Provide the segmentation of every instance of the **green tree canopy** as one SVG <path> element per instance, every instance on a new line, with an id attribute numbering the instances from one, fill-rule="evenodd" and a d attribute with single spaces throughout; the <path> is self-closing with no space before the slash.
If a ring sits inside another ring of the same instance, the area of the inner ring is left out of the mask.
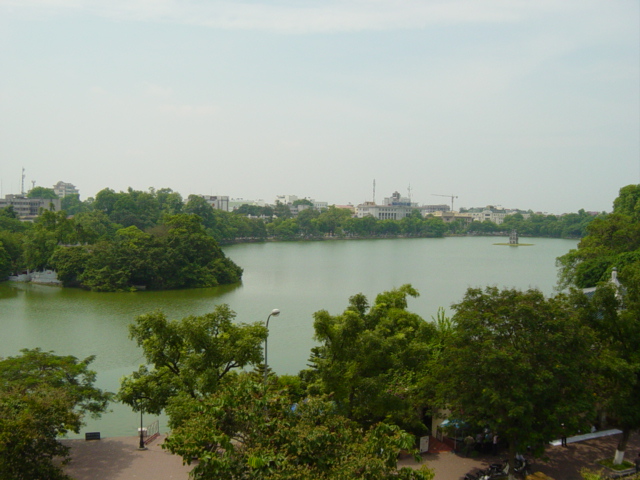
<path id="1" fill-rule="evenodd" d="M 165 223 L 159 228 L 150 229 L 148 233 L 133 225 L 117 231 L 114 240 L 104 239 L 110 234 L 108 226 L 101 219 L 105 214 L 100 211 L 80 216 L 81 225 L 87 225 L 81 232 L 86 240 L 101 238 L 105 240 L 78 248 L 59 248 L 52 256 L 55 240 L 51 233 L 38 241 L 30 251 L 39 255 L 33 261 L 44 259 L 58 270 L 63 272 L 61 279 L 66 286 L 81 285 L 97 291 L 113 291 L 133 289 L 143 286 L 150 289 L 196 288 L 236 283 L 240 281 L 242 269 L 228 258 L 224 254 L 213 238 L 207 235 L 197 215 L 182 214 L 165 216 Z M 44 243 L 47 239 L 54 244 Z M 35 249 L 42 244 L 43 248 Z"/>
<path id="2" fill-rule="evenodd" d="M 312 384 L 310 390 L 332 395 L 340 413 L 364 425 L 369 425 L 382 420 L 389 421 L 418 432 L 425 431 L 416 413 L 424 404 L 424 398 L 414 390 L 417 377 L 423 373 L 429 359 L 429 344 L 435 332 L 434 326 L 407 310 L 407 297 L 417 297 L 417 291 L 408 284 L 399 288 L 379 294 L 371 307 L 365 295 L 359 294 L 351 297 L 347 308 L 341 315 L 333 316 L 324 310 L 314 313 L 315 338 L 321 345 L 312 350 L 311 364 L 313 369 L 307 373 Z"/>
<path id="3" fill-rule="evenodd" d="M 235 313 L 225 304 L 216 306 L 214 312 L 201 316 L 191 316 L 178 320 L 168 320 L 162 312 L 155 312 L 139 316 L 130 327 L 130 335 L 142 349 L 144 356 L 151 368 L 145 366 L 122 380 L 119 395 L 120 400 L 137 410 L 158 414 L 166 407 L 172 399 L 201 398 L 216 391 L 223 377 L 234 369 L 257 364 L 262 360 L 262 344 L 267 334 L 266 328 L 260 323 L 248 324 L 234 324 Z"/>
<path id="4" fill-rule="evenodd" d="M 607 413 L 609 422 L 622 430 L 623 434 L 617 446 L 614 463 L 618 464 L 622 463 L 631 432 L 640 428 L 640 262 L 625 268 L 620 277 L 622 283 L 601 282 L 590 301 L 583 295 L 575 302 L 579 306 L 582 317 L 597 334 L 602 382 L 598 391 L 599 407 Z"/>
<path id="5" fill-rule="evenodd" d="M 188 401 L 179 406 L 180 424 L 173 427 L 172 434 L 165 444 L 172 453 L 181 455 L 186 463 L 199 459 L 191 474 L 192 478 L 215 479 L 247 479 L 274 480 L 278 479 L 305 480 L 309 479 L 326 480 L 338 479 L 349 480 L 432 480 L 433 472 L 424 467 L 418 471 L 406 468 L 397 469 L 397 456 L 401 449 L 414 450 L 414 437 L 393 426 L 380 423 L 367 430 L 335 413 L 334 404 L 325 398 L 311 397 L 294 404 L 286 391 L 265 390 L 261 382 L 255 382 L 250 374 L 241 374 L 225 384 L 215 393 L 199 401 Z"/>
<path id="6" fill-rule="evenodd" d="M 52 188 L 47 188 L 39 186 L 33 188 L 27 193 L 27 197 L 30 198 L 55 199 L 58 199 L 59 197 Z"/>
<path id="7" fill-rule="evenodd" d="M 640 255 L 640 206 L 640 185 L 628 185 L 620 190 L 619 196 L 614 202 L 614 208 L 612 214 L 594 219 L 587 227 L 588 234 L 578 243 L 578 248 L 558 258 L 557 264 L 560 268 L 559 275 L 559 287 L 576 286 L 580 288 L 595 287 L 600 281 L 605 281 L 610 277 L 611 269 L 616 265 L 621 272 L 624 263 L 635 262 Z"/>
<path id="8" fill-rule="evenodd" d="M 594 405 L 591 373 L 595 372 L 593 341 L 590 331 L 579 320 L 572 305 L 564 295 L 547 298 L 538 290 L 523 291 L 488 287 L 484 290 L 469 288 L 461 302 L 453 306 L 455 311 L 453 335 L 449 336 L 441 355 L 433 365 L 434 378 L 440 406 L 450 408 L 454 417 L 464 419 L 475 425 L 488 426 L 509 443 L 509 460 L 513 471 L 516 452 L 529 446 L 539 449 L 553 439 L 560 436 L 564 423 L 568 431 L 587 430 Z"/>
<path id="9" fill-rule="evenodd" d="M 111 395 L 94 387 L 95 373 L 88 368 L 94 357 L 79 360 L 72 356 L 61 356 L 35 349 L 22 351 L 20 356 L 0 359 L 0 480 L 27 480 L 44 478 L 56 480 L 69 478 L 61 471 L 60 464 L 68 461 L 69 449 L 58 442 L 57 437 L 71 431 L 78 433 L 82 423 L 83 416 L 88 413 L 96 417 L 106 410 Z"/>

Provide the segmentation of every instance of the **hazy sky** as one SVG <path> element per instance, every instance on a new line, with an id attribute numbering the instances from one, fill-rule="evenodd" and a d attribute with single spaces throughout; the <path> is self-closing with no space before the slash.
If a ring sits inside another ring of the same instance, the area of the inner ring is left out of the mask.
<path id="1" fill-rule="evenodd" d="M 339 204 L 371 201 L 374 178 L 378 202 L 396 190 L 422 204 L 450 202 L 433 194 L 457 194 L 456 208 L 491 204 L 556 213 L 585 210 L 609 211 L 620 187 L 640 180 L 640 4 L 637 0 L 253 0 L 0 0 L 0 177 L 3 195 L 20 192 L 21 167 L 26 168 L 26 183 L 49 187 L 60 180 L 77 185 L 83 199 L 106 187 L 118 190 L 168 187 L 183 194 L 216 194 L 273 201 L 276 194 L 291 194 Z"/>

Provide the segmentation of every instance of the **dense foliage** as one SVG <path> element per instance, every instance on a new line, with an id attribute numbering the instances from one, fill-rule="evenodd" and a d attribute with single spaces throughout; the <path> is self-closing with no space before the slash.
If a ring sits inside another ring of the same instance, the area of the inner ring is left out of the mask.
<path id="1" fill-rule="evenodd" d="M 310 361 L 311 369 L 303 374 L 311 391 L 332 395 L 338 412 L 366 427 L 380 421 L 390 421 L 414 432 L 423 434 L 427 429 L 418 413 L 426 401 L 423 394 L 415 388 L 416 380 L 426 370 L 431 351 L 430 346 L 435 336 L 435 327 L 407 309 L 407 297 L 416 297 L 419 293 L 408 284 L 397 289 L 379 294 L 371 307 L 364 295 L 360 294 L 351 297 L 347 308 L 341 315 L 333 316 L 324 310 L 314 313 L 315 338 L 320 342 L 320 346 L 313 348 Z"/>
<path id="2" fill-rule="evenodd" d="M 148 365 L 142 365 L 139 370 L 122 380 L 119 395 L 120 400 L 137 410 L 158 415 L 172 400 L 180 402 L 187 398 L 200 399 L 216 391 L 221 380 L 234 369 L 257 364 L 262 360 L 262 343 L 266 337 L 266 328 L 258 323 L 249 325 L 234 323 L 235 313 L 226 305 L 217 305 L 213 312 L 202 316 L 192 316 L 177 320 L 168 320 L 162 312 L 155 312 L 139 316 L 130 327 L 130 335 L 142 349 Z"/>
<path id="3" fill-rule="evenodd" d="M 608 279 L 614 266 L 624 275 L 624 271 L 627 266 L 637 265 L 640 261 L 640 185 L 628 185 L 620 190 L 619 197 L 614 201 L 613 212 L 605 217 L 597 218 L 587 227 L 588 235 L 581 240 L 576 250 L 572 250 L 557 260 L 560 268 L 560 286 L 565 287 L 571 285 L 581 288 L 594 287 L 597 283 Z"/>
<path id="4" fill-rule="evenodd" d="M 94 357 L 81 360 L 71 356 L 60 356 L 37 349 L 23 350 L 20 356 L 0 359 L 0 480 L 67 479 L 60 466 L 68 460 L 69 448 L 59 443 L 57 437 L 71 431 L 78 434 L 84 414 L 98 415 L 106 410 L 110 395 L 94 387 L 95 373 L 88 368 Z"/>
<path id="5" fill-rule="evenodd" d="M 393 425 L 378 424 L 366 430 L 336 413 L 333 403 L 322 397 L 309 397 L 297 403 L 285 390 L 266 390 L 261 382 L 256 382 L 254 376 L 245 373 L 228 380 L 217 392 L 201 400 L 184 402 L 179 406 L 181 422 L 175 426 L 165 445 L 171 452 L 181 455 L 187 464 L 199 459 L 190 475 L 194 478 L 213 479 L 246 479 L 273 480 L 280 479 L 303 480 L 312 479 L 429 480 L 433 478 L 433 472 L 424 467 L 420 470 L 397 469 L 397 456 L 401 449 L 413 450 L 414 438 Z"/>
<path id="6" fill-rule="evenodd" d="M 440 405 L 451 409 L 453 417 L 463 419 L 473 425 L 487 426 L 509 442 L 509 460 L 513 471 L 516 452 L 530 446 L 539 449 L 562 434 L 563 423 L 568 431 L 587 430 L 592 416 L 588 415 L 593 408 L 593 385 L 589 373 L 594 372 L 595 354 L 591 332 L 581 321 L 568 297 L 561 295 L 548 299 L 538 290 L 519 291 L 514 289 L 498 290 L 495 286 L 484 289 L 469 289 L 462 301 L 454 306 L 454 332 L 449 338 L 440 358 L 432 366 Z"/>
<path id="7" fill-rule="evenodd" d="M 578 248 L 559 258 L 561 286 L 598 287 L 589 302 L 585 298 L 581 307 L 582 314 L 586 321 L 596 332 L 602 360 L 601 365 L 603 376 L 606 380 L 600 388 L 600 406 L 623 432 L 616 454 L 616 464 L 622 461 L 631 430 L 640 429 L 640 185 L 629 185 L 622 188 L 614 203 L 613 213 L 605 218 L 596 219 L 588 228 L 588 235 L 579 243 Z"/>
<path id="8" fill-rule="evenodd" d="M 135 226 L 119 229 L 112 240 L 102 240 L 94 244 L 56 248 L 57 243 L 52 242 L 55 251 L 49 256 L 49 264 L 57 270 L 59 279 L 67 286 L 80 285 L 96 291 L 126 290 L 140 286 L 151 289 L 161 289 L 207 287 L 239 282 L 243 270 L 225 256 L 213 238 L 206 234 L 197 216 L 185 214 L 165 216 L 165 224 L 147 234 Z"/>

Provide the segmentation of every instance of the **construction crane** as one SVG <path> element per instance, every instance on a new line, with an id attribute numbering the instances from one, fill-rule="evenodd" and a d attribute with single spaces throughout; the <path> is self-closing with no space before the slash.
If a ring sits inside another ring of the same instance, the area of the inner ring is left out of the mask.
<path id="1" fill-rule="evenodd" d="M 454 199 L 457 199 L 458 197 L 459 196 L 451 195 L 447 195 L 435 194 L 431 194 L 435 196 L 447 197 L 451 198 L 451 211 L 454 211 Z"/>

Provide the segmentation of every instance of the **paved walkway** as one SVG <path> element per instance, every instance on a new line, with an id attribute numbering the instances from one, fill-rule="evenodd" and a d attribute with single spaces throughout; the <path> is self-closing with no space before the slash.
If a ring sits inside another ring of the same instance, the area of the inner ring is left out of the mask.
<path id="1" fill-rule="evenodd" d="M 596 461 L 608 457 L 612 457 L 621 435 L 615 434 L 586 440 L 569 442 L 567 447 L 557 446 L 548 446 L 544 459 L 533 459 L 533 472 L 540 471 L 550 476 L 556 480 L 583 480 L 579 473 L 582 468 L 597 469 Z M 507 455 L 503 453 L 496 456 L 487 455 L 476 458 L 465 458 L 453 452 L 436 454 L 428 453 L 422 456 L 424 462 L 435 471 L 435 480 L 460 480 L 467 473 L 486 468 L 491 464 L 503 460 Z M 636 433 L 631 435 L 626 452 L 625 459 L 630 461 L 634 460 L 640 451 L 640 434 Z M 416 462 L 409 458 L 404 458 L 399 460 L 399 466 L 409 466 L 416 469 Z"/>
<path id="2" fill-rule="evenodd" d="M 65 444 L 71 446 L 71 461 L 65 468 L 65 472 L 75 480 L 130 480 L 134 479 L 157 480 L 188 480 L 191 467 L 182 465 L 181 457 L 173 455 L 160 447 L 167 435 L 162 435 L 154 440 L 147 446 L 147 450 L 138 450 L 139 442 L 139 437 L 112 437 L 89 441 L 81 440 L 62 440 Z"/>
<path id="3" fill-rule="evenodd" d="M 72 461 L 65 469 L 66 473 L 76 480 L 128 480 L 137 479 L 172 480 L 188 480 L 188 473 L 191 467 L 182 465 L 181 458 L 171 455 L 160 447 L 165 437 L 161 436 L 150 444 L 148 450 L 142 451 L 137 450 L 138 437 L 122 437 L 106 438 L 98 441 L 68 440 L 62 441 L 72 447 Z M 557 480 L 582 480 L 579 472 L 582 467 L 595 468 L 595 460 L 613 456 L 620 434 L 569 443 L 568 447 L 549 446 L 544 460 L 534 459 L 533 471 L 540 471 Z M 429 467 L 435 470 L 435 480 L 460 480 L 465 474 L 503 459 L 504 455 L 475 458 L 466 458 L 451 452 L 425 453 L 422 457 Z M 633 460 L 640 451 L 640 434 L 636 433 L 631 435 L 625 459 Z M 419 467 L 411 457 L 399 459 L 399 466 Z"/>

